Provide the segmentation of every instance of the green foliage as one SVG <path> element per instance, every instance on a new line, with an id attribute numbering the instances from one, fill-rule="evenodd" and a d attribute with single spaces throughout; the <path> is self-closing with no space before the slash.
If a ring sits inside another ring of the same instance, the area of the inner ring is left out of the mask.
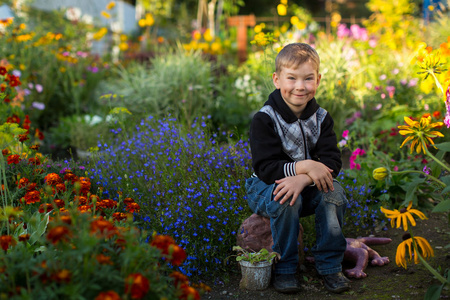
<path id="1" fill-rule="evenodd" d="M 255 264 L 259 262 L 268 261 L 273 261 L 273 259 L 277 257 L 279 260 L 280 256 L 278 253 L 274 252 L 270 252 L 266 249 L 264 248 L 257 252 L 252 252 L 242 248 L 242 247 L 238 246 L 234 246 L 232 251 L 237 251 L 238 253 L 236 256 L 236 261 L 246 261 Z"/>
<path id="2" fill-rule="evenodd" d="M 125 106 L 137 117 L 145 117 L 149 115 L 160 117 L 171 115 L 178 118 L 182 122 L 191 124 L 195 117 L 206 115 L 212 110 L 213 103 L 211 64 L 203 59 L 200 52 L 186 52 L 180 48 L 173 51 L 169 50 L 165 55 L 158 56 L 151 60 L 150 65 L 132 64 L 125 68 L 119 68 L 117 72 L 118 78 L 108 81 L 101 88 L 102 92 L 118 94 L 121 99 L 110 99 L 108 104 L 112 106 Z"/>

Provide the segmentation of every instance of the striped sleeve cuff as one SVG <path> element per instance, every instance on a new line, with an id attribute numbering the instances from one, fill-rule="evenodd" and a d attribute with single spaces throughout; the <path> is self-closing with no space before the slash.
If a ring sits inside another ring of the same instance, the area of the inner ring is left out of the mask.
<path id="1" fill-rule="evenodd" d="M 296 175 L 295 166 L 295 162 L 290 162 L 292 163 L 286 163 L 284 166 L 284 173 L 285 177 L 295 176 Z"/>

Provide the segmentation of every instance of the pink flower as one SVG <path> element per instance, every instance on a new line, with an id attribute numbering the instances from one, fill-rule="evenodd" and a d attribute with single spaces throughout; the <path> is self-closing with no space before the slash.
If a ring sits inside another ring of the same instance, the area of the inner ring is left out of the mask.
<path id="1" fill-rule="evenodd" d="M 349 130 L 346 130 L 342 133 L 342 137 L 346 139 L 348 139 Z"/>

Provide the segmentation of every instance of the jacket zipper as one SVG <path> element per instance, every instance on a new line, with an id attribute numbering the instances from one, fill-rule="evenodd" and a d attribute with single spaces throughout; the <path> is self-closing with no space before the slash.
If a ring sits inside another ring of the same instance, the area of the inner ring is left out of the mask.
<path id="1" fill-rule="evenodd" d="M 308 159 L 306 143 L 305 135 L 304 132 L 300 119 L 298 119 L 298 122 L 302 133 L 302 137 L 304 145 L 304 152 L 305 158 L 304 158 L 305 160 Z"/>

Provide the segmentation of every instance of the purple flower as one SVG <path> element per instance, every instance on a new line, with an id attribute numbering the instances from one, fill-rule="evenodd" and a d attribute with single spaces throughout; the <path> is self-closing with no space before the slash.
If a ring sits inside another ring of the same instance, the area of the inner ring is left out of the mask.
<path id="1" fill-rule="evenodd" d="M 45 105 L 44 103 L 36 102 L 36 101 L 32 103 L 32 107 L 37 109 L 39 110 L 43 110 L 45 109 Z"/>
<path id="2" fill-rule="evenodd" d="M 36 83 L 35 88 L 38 93 L 41 93 L 43 90 L 43 86 L 39 84 L 37 84 Z"/>

